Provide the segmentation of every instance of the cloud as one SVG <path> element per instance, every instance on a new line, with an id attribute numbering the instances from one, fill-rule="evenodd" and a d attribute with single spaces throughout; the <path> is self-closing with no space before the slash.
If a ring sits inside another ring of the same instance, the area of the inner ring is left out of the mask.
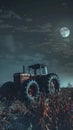
<path id="1" fill-rule="evenodd" d="M 33 20 L 30 15 L 28 18 L 26 14 L 25 17 L 22 17 L 18 14 L 11 10 L 9 11 L 0 11 L 0 23 L 4 23 L 2 24 L 0 24 L 0 28 L 3 29 L 8 29 L 6 28 L 10 29 L 8 28 L 12 29 L 12 33 L 14 29 L 14 32 L 17 31 L 27 32 L 32 33 L 30 32 L 34 33 L 32 32 L 37 33 L 50 33 L 51 32 L 52 24 L 49 22 L 45 24 L 46 23 L 42 24 L 35 24 L 35 19 Z M 10 20 L 14 20 L 13 22 L 8 21 Z M 30 24 L 27 23 L 32 23 L 32 22 L 34 23 L 30 25 Z M 16 21 L 15 21 L 17 18 L 18 22 Z M 20 20 L 21 22 L 22 23 L 19 22 Z M 23 22 L 24 20 L 24 24 Z"/>
<path id="2" fill-rule="evenodd" d="M 34 63 L 39 63 L 43 62 L 44 58 L 44 55 L 39 53 L 35 53 L 34 55 L 25 54 L 15 55 L 12 54 L 0 55 L 0 60 L 9 61 L 13 61 L 11 62 L 15 61 L 20 63 L 24 62 L 29 63 L 29 62 Z"/>
<path id="3" fill-rule="evenodd" d="M 56 44 L 52 44 L 52 48 L 54 52 L 59 53 L 61 53 L 63 56 L 69 58 L 67 57 L 73 56 L 73 51 L 71 45 L 66 43 L 67 44 L 63 43 L 54 43 Z"/>
<path id="4" fill-rule="evenodd" d="M 4 29 L 13 28 L 13 26 L 8 24 L 1 24 L 0 27 L 0 29 Z"/>
<path id="5" fill-rule="evenodd" d="M 4 10 L 0 9 L 0 13 L 2 13 L 2 11 Z"/>
<path id="6" fill-rule="evenodd" d="M 66 62 L 65 67 L 73 68 L 73 60 L 72 62 L 67 63 Z"/>
<path id="7" fill-rule="evenodd" d="M 14 53 L 16 48 L 14 39 L 12 35 L 7 35 L 5 38 L 5 43 L 6 47 L 10 50 L 9 51 L 13 53 L 13 51 Z"/>
<path id="8" fill-rule="evenodd" d="M 12 10 L 10 11 L 6 11 L 2 12 L 1 10 L 0 14 L 1 12 L 0 17 L 1 18 L 7 19 L 10 18 L 15 18 L 19 20 L 23 19 L 17 14 L 13 11 Z"/>
<path id="9" fill-rule="evenodd" d="M 30 32 L 34 33 L 32 32 L 37 33 L 37 32 L 40 33 L 48 33 L 49 32 L 50 34 L 52 25 L 49 23 L 47 24 L 39 25 L 39 24 L 34 26 L 32 25 L 33 26 L 26 25 L 28 26 L 22 25 L 17 26 L 13 27 L 16 29 L 14 30 L 24 31 L 22 32 L 27 32 L 32 33 Z M 26 21 L 29 22 L 30 22 L 30 20 Z"/>
<path id="10" fill-rule="evenodd" d="M 47 24 L 40 25 L 39 28 L 41 32 L 51 32 L 52 24 L 50 23 L 45 23 Z"/>
<path id="11" fill-rule="evenodd" d="M 32 22 L 32 18 L 26 18 L 26 20 L 25 18 L 26 22 Z"/>
<path id="12" fill-rule="evenodd" d="M 31 64 L 33 62 L 40 62 L 44 59 L 44 55 L 39 53 L 35 53 L 34 55 L 25 54 L 21 54 L 17 56 L 16 57 L 17 60 L 20 61 L 24 61 L 29 63 L 31 60 Z"/>
<path id="13" fill-rule="evenodd" d="M 0 19 L 0 24 L 4 22 L 4 20 Z"/>
<path id="14" fill-rule="evenodd" d="M 19 25 L 21 26 L 15 26 L 14 29 L 15 31 L 19 31 L 28 32 L 28 27 L 23 25 Z"/>
<path id="15" fill-rule="evenodd" d="M 14 12 L 12 11 L 9 12 L 9 13 L 13 18 L 17 18 L 18 20 L 22 20 L 22 17 Z"/>
<path id="16" fill-rule="evenodd" d="M 47 23 L 49 24 L 38 25 L 33 28 L 29 28 L 31 29 L 28 31 L 33 32 L 37 32 L 40 33 L 38 32 L 45 33 L 49 32 L 50 34 L 51 31 L 51 27 L 52 27 L 51 23 Z"/>

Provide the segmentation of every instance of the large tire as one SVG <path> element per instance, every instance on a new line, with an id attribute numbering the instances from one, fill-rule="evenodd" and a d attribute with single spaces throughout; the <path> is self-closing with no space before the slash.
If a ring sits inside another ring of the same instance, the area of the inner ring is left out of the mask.
<path id="1" fill-rule="evenodd" d="M 14 83 L 9 81 L 9 82 L 4 83 L 1 87 L 0 90 L 0 96 L 1 98 L 6 97 L 8 99 L 12 99 L 16 94 L 15 90 L 15 86 Z"/>
<path id="2" fill-rule="evenodd" d="M 58 75 L 53 73 L 51 73 L 49 74 L 48 83 L 48 91 L 51 95 L 55 94 L 59 92 L 59 85 L 60 87 L 59 79 Z"/>
<path id="3" fill-rule="evenodd" d="M 25 97 L 25 100 L 31 101 L 35 101 L 39 96 L 40 90 L 39 92 L 39 87 L 38 83 L 34 80 L 26 80 L 28 81 L 24 81 L 23 85 L 22 83 L 21 95 L 23 96 L 20 96 L 24 99 Z"/>

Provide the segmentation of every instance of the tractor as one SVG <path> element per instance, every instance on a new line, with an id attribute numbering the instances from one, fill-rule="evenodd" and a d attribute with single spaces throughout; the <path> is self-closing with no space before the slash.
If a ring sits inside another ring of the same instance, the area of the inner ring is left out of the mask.
<path id="1" fill-rule="evenodd" d="M 57 74 L 53 73 L 48 73 L 48 70 L 46 65 L 42 64 L 33 64 L 35 65 L 28 66 L 28 73 L 25 73 L 25 68 L 23 65 L 23 72 L 21 73 L 15 73 L 13 76 L 13 82 L 6 82 L 5 85 L 4 83 L 0 89 L 0 94 L 4 93 L 3 94 L 3 95 L 9 98 L 13 97 L 14 96 L 20 97 L 20 98 L 24 100 L 35 101 L 39 96 L 41 92 L 47 94 L 45 95 L 49 94 L 52 95 L 59 92 L 59 88 L 60 86 L 59 82 L 59 78 Z"/>

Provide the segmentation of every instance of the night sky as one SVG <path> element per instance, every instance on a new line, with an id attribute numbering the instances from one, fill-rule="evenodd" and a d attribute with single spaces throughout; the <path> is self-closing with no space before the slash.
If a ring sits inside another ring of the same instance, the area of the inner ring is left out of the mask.
<path id="1" fill-rule="evenodd" d="M 61 86 L 66 86 L 69 81 L 73 84 L 73 4 L 72 0 L 23 0 L 17 1 L 19 0 L 12 1 L 14 0 L 0 0 L 0 84 L 1 84 L 7 81 L 12 81 L 13 75 L 13 73 L 18 72 L 22 72 L 22 67 L 23 63 L 26 67 L 29 65 L 36 63 L 45 63 L 48 67 L 49 72 L 53 72 L 58 74 L 60 78 Z M 70 34 L 69 37 L 63 38 L 60 33 L 60 28 L 62 27 L 66 27 L 70 30 Z"/>

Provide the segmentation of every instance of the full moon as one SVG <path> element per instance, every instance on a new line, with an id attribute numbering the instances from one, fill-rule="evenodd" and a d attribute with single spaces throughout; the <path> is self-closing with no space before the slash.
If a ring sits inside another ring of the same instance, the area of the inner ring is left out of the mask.
<path id="1" fill-rule="evenodd" d="M 60 28 L 60 33 L 63 38 L 69 37 L 70 33 L 70 32 L 69 28 L 65 27 L 61 27 L 63 28 Z"/>

